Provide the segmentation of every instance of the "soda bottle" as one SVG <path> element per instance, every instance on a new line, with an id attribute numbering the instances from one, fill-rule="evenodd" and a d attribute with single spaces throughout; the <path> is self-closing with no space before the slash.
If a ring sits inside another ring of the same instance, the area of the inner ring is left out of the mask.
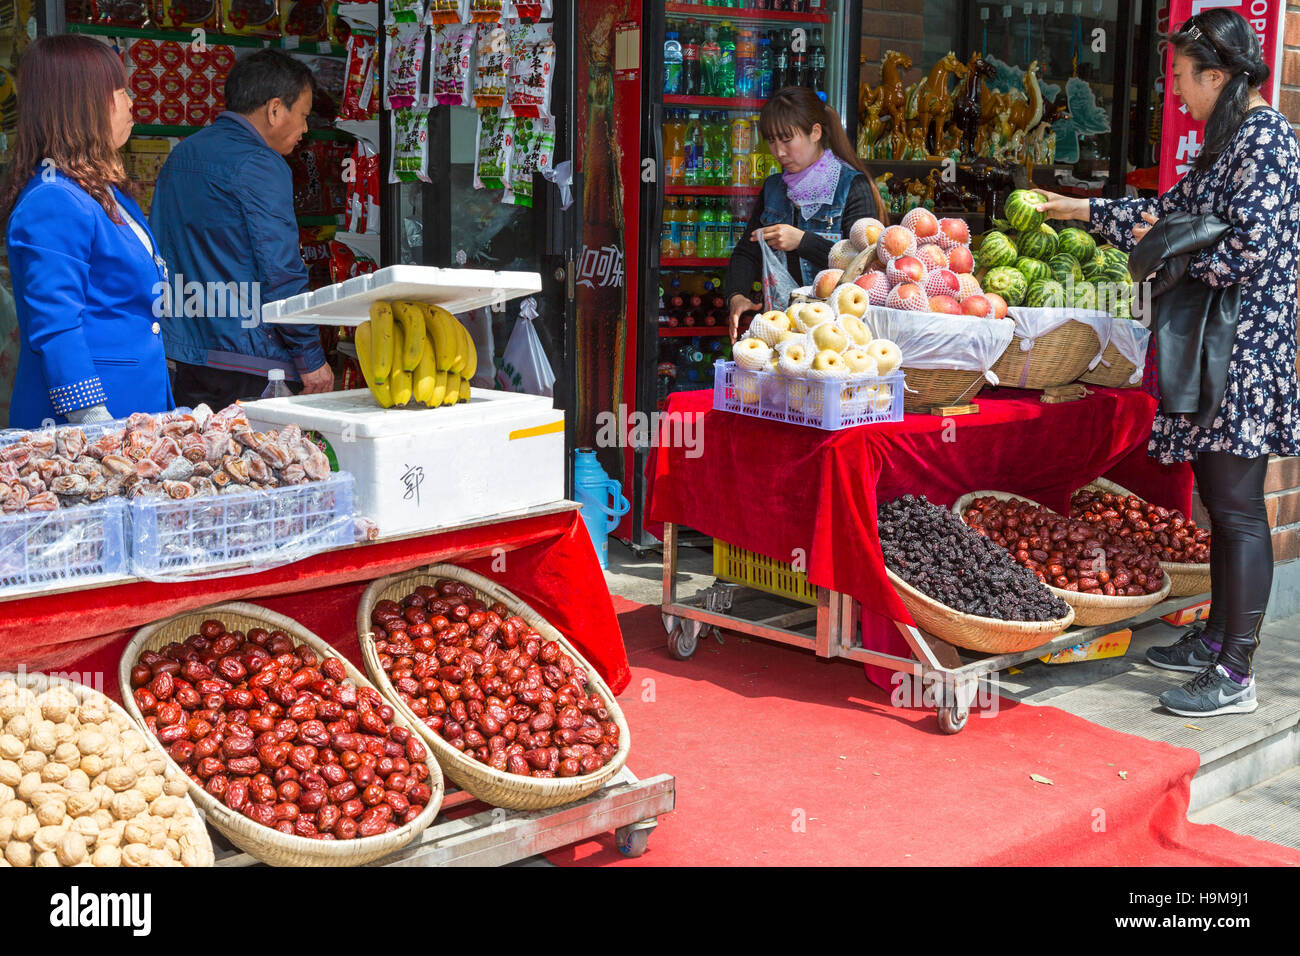
<path id="1" fill-rule="evenodd" d="M 751 181 L 750 170 L 750 154 L 753 148 L 752 137 L 752 123 L 748 116 L 737 116 L 731 122 L 731 150 L 732 154 L 731 171 L 731 184 L 737 186 L 749 186 Z"/>
<path id="2" fill-rule="evenodd" d="M 704 39 L 700 49 L 700 58 L 702 78 L 702 95 L 713 97 L 722 95 L 719 91 L 717 71 L 720 54 L 720 49 L 715 28 L 710 24 L 705 30 Z"/>
<path id="3" fill-rule="evenodd" d="M 674 30 L 667 32 L 664 48 L 664 95 L 679 95 L 681 88 L 683 61 L 683 52 L 678 33 Z"/>
<path id="4" fill-rule="evenodd" d="M 715 74 L 718 87 L 717 97 L 736 97 L 736 63 L 737 51 L 730 21 L 723 20 L 718 34 L 719 56 Z"/>
<path id="5" fill-rule="evenodd" d="M 686 185 L 706 185 L 705 172 L 704 135 L 700 122 L 700 114 L 696 111 L 690 111 L 689 122 L 685 136 L 685 160 L 684 181 Z"/>
<path id="6" fill-rule="evenodd" d="M 728 202 L 720 202 L 716 217 L 716 223 L 715 258 L 729 258 L 735 245 L 732 241 L 733 223 L 733 217 Z"/>
<path id="7" fill-rule="evenodd" d="M 812 33 L 812 40 L 808 50 L 809 68 L 808 84 L 814 92 L 825 93 L 826 52 L 823 40 L 821 28 L 813 28 Z"/>
<path id="8" fill-rule="evenodd" d="M 681 225 L 680 253 L 683 258 L 695 258 L 698 254 L 697 237 L 698 213 L 692 200 L 688 198 L 682 201 L 686 204 L 684 218 Z"/>
<path id="9" fill-rule="evenodd" d="M 789 80 L 790 60 L 790 35 L 788 31 L 782 30 L 777 33 L 774 55 L 773 80 L 773 89 L 778 90 L 790 84 Z"/>
<path id="10" fill-rule="evenodd" d="M 773 58 L 770 38 L 764 35 L 759 41 L 757 58 L 756 81 L 754 94 L 757 98 L 766 100 L 773 95 Z"/>
<path id="11" fill-rule="evenodd" d="M 808 85 L 808 68 L 809 64 L 807 47 L 801 50 L 791 50 L 789 61 L 789 74 L 787 85 L 804 87 Z"/>
<path id="12" fill-rule="evenodd" d="M 680 254 L 680 232 L 675 218 L 677 211 L 677 202 L 675 198 L 670 197 L 665 208 L 661 233 L 661 258 L 677 258 Z"/>
<path id="13" fill-rule="evenodd" d="M 685 147 L 685 126 L 681 112 L 669 110 L 664 125 L 664 151 L 668 169 L 668 183 L 674 185 L 683 185 L 685 181 L 686 152 Z"/>
<path id="14" fill-rule="evenodd" d="M 680 86 L 681 95 L 699 96 L 703 94 L 701 73 L 699 36 L 695 21 L 688 18 L 682 39 L 683 51 L 683 69 Z"/>
<path id="15" fill-rule="evenodd" d="M 704 199 L 700 204 L 699 219 L 697 225 L 697 251 L 700 258 L 713 258 L 718 255 L 715 244 L 717 236 L 713 203 L 711 199 Z"/>
<path id="16" fill-rule="evenodd" d="M 754 98 L 756 94 L 757 65 L 756 60 L 756 46 L 753 33 L 747 29 L 742 29 L 736 45 L 736 96 L 743 98 Z"/>
<path id="17" fill-rule="evenodd" d="M 762 136 L 759 129 L 758 117 L 756 116 L 751 119 L 753 148 L 750 155 L 750 179 L 751 185 L 761 185 L 768 174 L 769 167 L 768 160 L 770 156 L 767 142 Z"/>
<path id="18" fill-rule="evenodd" d="M 731 174 L 731 164 L 730 127 L 727 121 L 727 114 L 720 112 L 715 115 L 714 132 L 715 154 L 717 162 L 714 185 L 724 186 L 730 184 Z"/>

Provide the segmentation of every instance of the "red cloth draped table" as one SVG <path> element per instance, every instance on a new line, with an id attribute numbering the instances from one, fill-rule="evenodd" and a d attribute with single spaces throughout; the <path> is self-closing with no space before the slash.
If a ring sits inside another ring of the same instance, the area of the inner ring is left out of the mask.
<path id="1" fill-rule="evenodd" d="M 731 544 L 787 563 L 804 555 L 810 583 L 855 597 L 865 612 L 906 623 L 913 622 L 886 577 L 877 531 L 877 504 L 905 494 L 925 495 L 933 504 L 949 507 L 962 495 L 979 489 L 1018 493 L 1064 513 L 1073 490 L 1103 475 L 1151 502 L 1191 513 L 1192 474 L 1188 465 L 1162 466 L 1145 454 L 1156 402 L 1140 390 L 1090 387 L 1090 394 L 1078 401 L 1051 405 L 1040 403 L 1038 393 L 1006 389 L 978 397 L 979 414 L 953 417 L 906 415 L 903 421 L 831 432 L 712 410 L 712 390 L 671 394 L 659 438 L 648 465 L 648 516 L 652 522 L 684 525 Z M 864 629 L 864 641 L 869 648 L 905 658 L 911 654 L 896 628 Z M 874 681 L 888 687 L 888 671 L 867 668 Z M 674 417 L 696 417 L 694 433 Z M 693 441 L 670 441 L 685 434 Z"/>
<path id="2" fill-rule="evenodd" d="M 128 638 L 139 627 L 187 610 L 230 601 L 251 601 L 298 620 L 360 666 L 361 662 L 355 624 L 356 611 L 365 588 L 377 578 L 440 562 L 453 563 L 491 578 L 521 598 L 566 635 L 617 694 L 630 682 L 630 670 L 613 604 L 588 533 L 578 511 L 573 509 L 330 551 L 284 566 L 254 574 L 175 583 L 131 582 L 0 602 L 0 669 L 102 675 L 88 681 L 118 699 L 117 664 Z"/>

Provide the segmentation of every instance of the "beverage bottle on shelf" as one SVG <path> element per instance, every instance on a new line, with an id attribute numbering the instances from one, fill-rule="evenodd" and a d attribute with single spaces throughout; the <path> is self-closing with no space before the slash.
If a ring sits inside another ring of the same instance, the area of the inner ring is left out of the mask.
<path id="1" fill-rule="evenodd" d="M 714 257 L 719 258 L 729 258 L 735 245 L 731 242 L 733 218 L 729 202 L 720 202 L 716 215 L 716 236 Z"/>
<path id="2" fill-rule="evenodd" d="M 761 10 L 767 10 L 771 9 L 771 0 L 752 0 L 751 5 L 752 9 Z"/>
<path id="3" fill-rule="evenodd" d="M 713 148 L 716 161 L 714 185 L 724 186 L 729 184 L 731 173 L 730 129 L 726 120 L 727 114 L 720 112 L 715 114 L 712 130 Z"/>
<path id="4" fill-rule="evenodd" d="M 677 206 L 676 198 L 670 197 L 665 207 L 661 232 L 661 258 L 677 258 L 680 253 L 680 236 L 679 231 L 675 231 L 676 226 L 675 217 Z"/>
<path id="5" fill-rule="evenodd" d="M 731 184 L 737 186 L 750 186 L 750 154 L 753 149 L 751 120 L 746 116 L 736 115 L 731 121 Z"/>
<path id="6" fill-rule="evenodd" d="M 825 0 L 806 0 L 807 4 L 807 12 L 820 14 L 826 11 L 826 4 Z"/>
<path id="7" fill-rule="evenodd" d="M 681 256 L 685 258 L 695 258 L 698 254 L 697 238 L 698 212 L 692 199 L 688 197 L 684 199 L 686 205 L 681 227 L 680 250 Z"/>
<path id="8" fill-rule="evenodd" d="M 774 92 L 789 85 L 790 55 L 790 35 L 788 30 L 781 30 L 776 32 L 776 38 L 774 46 L 773 88 Z"/>
<path id="9" fill-rule="evenodd" d="M 826 92 L 825 77 L 827 63 L 825 46 L 823 42 L 822 29 L 818 27 L 812 29 L 812 38 L 808 52 L 809 63 L 808 68 L 809 75 L 807 85 L 815 92 L 822 93 Z"/>
<path id="10" fill-rule="evenodd" d="M 683 62 L 683 51 L 677 30 L 670 30 L 666 35 L 664 47 L 664 95 L 678 95 L 681 91 L 681 86 Z"/>
<path id="11" fill-rule="evenodd" d="M 736 69 L 737 49 L 730 21 L 723 20 L 718 34 L 719 56 L 716 72 L 718 91 L 715 95 L 728 98 L 736 96 Z"/>
<path id="12" fill-rule="evenodd" d="M 763 100 L 770 98 L 773 92 L 773 58 L 770 38 L 766 36 L 759 39 L 756 64 L 754 96 Z"/>
<path id="13" fill-rule="evenodd" d="M 751 119 L 753 146 L 750 156 L 750 185 L 761 186 L 769 171 L 768 162 L 770 155 L 766 139 L 761 135 L 757 116 Z"/>
<path id="14" fill-rule="evenodd" d="M 717 232 L 715 228 L 715 211 L 712 199 L 705 198 L 699 204 L 699 220 L 697 224 L 697 251 L 700 258 L 712 258 L 717 256 L 715 243 L 717 238 Z"/>
<path id="15" fill-rule="evenodd" d="M 704 27 L 702 39 L 700 45 L 701 95 L 706 96 L 717 96 L 716 73 L 718 56 L 721 52 L 717 42 L 716 31 L 713 25 L 709 24 Z"/>
<path id="16" fill-rule="evenodd" d="M 666 112 L 666 118 L 664 124 L 664 153 L 667 165 L 668 183 L 672 185 L 683 185 L 685 181 L 686 151 L 685 142 L 685 124 L 680 111 L 671 110 Z"/>
<path id="17" fill-rule="evenodd" d="M 702 185 L 707 183 L 705 176 L 704 135 L 700 120 L 700 113 L 691 110 L 685 136 L 685 158 L 684 181 L 685 185 Z"/>
<path id="18" fill-rule="evenodd" d="M 809 57 L 806 44 L 803 50 L 792 49 L 790 53 L 787 85 L 804 87 L 808 85 L 808 63 Z"/>
<path id="19" fill-rule="evenodd" d="M 738 97 L 751 99 L 757 96 L 757 51 L 754 33 L 748 29 L 742 29 L 736 48 L 736 89 Z"/>
<path id="20" fill-rule="evenodd" d="M 700 47 L 698 30 L 694 19 L 688 19 L 682 36 L 683 58 L 683 67 L 680 85 L 680 91 L 682 95 L 696 96 L 703 95 L 700 56 Z"/>

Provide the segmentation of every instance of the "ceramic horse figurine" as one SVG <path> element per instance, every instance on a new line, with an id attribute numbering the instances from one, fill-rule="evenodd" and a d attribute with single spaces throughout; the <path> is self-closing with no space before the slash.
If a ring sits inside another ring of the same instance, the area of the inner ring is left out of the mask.
<path id="1" fill-rule="evenodd" d="M 958 95 L 951 116 L 951 122 L 961 133 L 961 152 L 963 156 L 974 158 L 977 136 L 980 128 L 981 116 L 981 89 L 982 81 L 995 75 L 995 68 L 976 51 L 971 57 L 966 67 L 967 72 L 962 90 Z"/>
<path id="2" fill-rule="evenodd" d="M 967 72 L 966 66 L 951 51 L 936 63 L 920 86 L 917 100 L 917 116 L 920 128 L 924 131 L 926 152 L 931 156 L 937 155 L 942 148 L 943 132 L 952 113 L 954 101 L 952 92 L 949 88 L 949 81 L 953 75 L 963 79 Z"/>
<path id="3" fill-rule="evenodd" d="M 887 51 L 882 62 L 880 91 L 881 105 L 881 112 L 888 115 L 892 122 L 890 134 L 894 158 L 902 155 L 907 145 L 905 120 L 907 104 L 906 88 L 902 80 L 902 73 L 912 68 L 912 60 L 907 55 L 892 51 Z"/>

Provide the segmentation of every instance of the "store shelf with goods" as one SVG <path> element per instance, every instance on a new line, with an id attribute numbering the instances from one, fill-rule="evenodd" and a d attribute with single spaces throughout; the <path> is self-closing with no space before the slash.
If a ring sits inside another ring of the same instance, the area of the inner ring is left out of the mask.
<path id="1" fill-rule="evenodd" d="M 764 105 L 766 101 L 762 99 L 745 99 L 734 97 L 724 97 L 677 95 L 664 95 L 663 100 L 665 106 L 681 106 L 724 109 L 729 110 L 760 110 Z"/>
<path id="2" fill-rule="evenodd" d="M 295 36 L 272 38 L 219 33 L 214 31 L 203 31 L 203 43 L 212 46 L 224 45 L 252 48 L 277 48 L 304 55 L 319 56 L 346 56 L 346 47 L 326 41 L 305 41 Z M 125 37 L 164 40 L 173 40 L 184 45 L 192 44 L 197 39 L 191 29 L 163 29 L 130 27 L 105 24 L 69 23 L 66 28 L 68 33 L 113 37 Z"/>
<path id="3" fill-rule="evenodd" d="M 132 129 L 132 136 L 183 137 L 190 135 L 204 128 L 200 126 L 155 124 L 135 124 Z M 304 135 L 304 139 L 313 140 L 329 140 L 350 141 L 355 138 L 349 133 L 343 130 L 327 129 L 308 130 Z"/>
<path id="4" fill-rule="evenodd" d="M 683 185 L 669 184 L 665 186 L 665 194 L 670 196 L 677 195 L 724 196 L 751 196 L 758 195 L 763 190 L 761 185 L 751 186 Z"/>
<path id="5" fill-rule="evenodd" d="M 725 268 L 729 263 L 729 258 L 662 258 L 660 262 L 661 268 Z"/>
<path id="6" fill-rule="evenodd" d="M 657 331 L 660 338 L 673 337 L 715 336 L 728 335 L 728 326 L 722 325 L 720 326 L 705 326 L 673 327 L 661 326 Z"/>
<path id="7" fill-rule="evenodd" d="M 804 12 L 782 11 L 767 9 L 746 9 L 733 6 L 669 2 L 665 4 L 664 10 L 666 15 L 687 15 L 705 19 L 729 20 L 740 23 L 784 22 L 829 24 L 831 14 L 823 12 Z"/>

